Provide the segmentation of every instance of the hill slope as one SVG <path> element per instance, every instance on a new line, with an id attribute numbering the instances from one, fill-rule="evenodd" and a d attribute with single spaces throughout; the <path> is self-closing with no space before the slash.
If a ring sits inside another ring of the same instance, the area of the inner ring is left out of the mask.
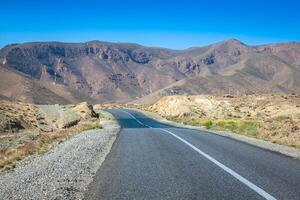
<path id="1" fill-rule="evenodd" d="M 177 51 L 168 49 L 144 47 L 136 44 L 118 43 L 113 43 L 94 41 L 83 43 L 40 42 L 9 45 L 0 50 L 0 61 L 6 69 L 11 69 L 26 74 L 28 79 L 52 86 L 55 81 L 56 94 L 61 98 L 68 99 L 71 95 L 101 102 L 127 102 L 141 98 L 146 100 L 144 96 L 157 94 L 159 96 L 174 94 L 205 94 L 234 93 L 238 92 L 243 93 L 283 93 L 300 92 L 300 43 L 291 43 L 257 46 L 249 46 L 235 39 L 231 39 L 226 41 L 203 47 Z M 6 97 L 5 91 L 1 89 L 0 94 Z M 64 92 L 57 91 L 57 87 L 62 87 Z M 36 95 L 30 94 L 33 102 Z M 17 85 L 18 81 L 6 85 Z M 18 97 L 17 100 L 28 101 Z M 75 97 L 72 101 L 76 101 Z"/>
<path id="2" fill-rule="evenodd" d="M 86 100 L 93 101 L 87 96 L 81 95 L 79 93 L 72 91 L 66 87 L 61 85 L 55 85 L 51 83 L 44 82 L 37 80 L 33 79 L 29 76 L 15 70 L 6 68 L 0 65 L 0 100 L 6 100 L 26 102 L 30 103 L 43 104 L 55 104 L 57 103 L 64 104 Z"/>
<path id="3" fill-rule="evenodd" d="M 225 95 L 221 96 L 205 95 L 197 95 L 191 96 L 179 95 L 163 97 L 146 109 L 156 113 L 171 120 L 185 124 L 196 126 L 204 126 L 209 129 L 232 131 L 232 132 L 270 141 L 295 147 L 300 147 L 300 131 L 299 127 L 300 119 L 300 95 L 278 95 L 271 94 L 267 95 Z"/>

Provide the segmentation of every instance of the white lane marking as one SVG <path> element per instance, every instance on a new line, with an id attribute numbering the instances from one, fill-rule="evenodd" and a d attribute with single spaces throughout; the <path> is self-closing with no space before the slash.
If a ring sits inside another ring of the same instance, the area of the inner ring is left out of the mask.
<path id="1" fill-rule="evenodd" d="M 246 179 L 231 169 L 221 163 L 212 157 L 202 151 L 196 147 L 180 137 L 169 131 L 164 129 L 158 128 L 161 130 L 167 133 L 168 133 L 184 143 L 203 156 L 221 168 L 225 171 L 230 174 L 244 184 L 266 199 L 269 200 L 276 200 L 276 198 L 275 198 L 262 189 Z"/>
<path id="2" fill-rule="evenodd" d="M 132 117 L 134 119 L 140 124 L 149 128 L 153 128 L 152 127 L 143 123 L 130 113 L 126 111 L 122 110 L 121 111 L 126 113 Z"/>
<path id="3" fill-rule="evenodd" d="M 199 149 L 193 145 L 182 138 L 178 136 L 170 131 L 160 128 L 155 128 L 165 132 L 176 138 L 182 142 L 190 147 L 201 155 L 203 156 L 218 166 L 231 175 L 244 184 L 257 193 L 263 197 L 268 200 L 276 200 L 276 198 L 269 194 L 265 191 L 237 173 L 228 167 L 218 161 L 209 155 Z M 143 123 L 130 113 L 122 110 L 124 112 L 128 114 L 140 124 L 146 126 L 150 128 L 154 128 L 150 126 Z"/>

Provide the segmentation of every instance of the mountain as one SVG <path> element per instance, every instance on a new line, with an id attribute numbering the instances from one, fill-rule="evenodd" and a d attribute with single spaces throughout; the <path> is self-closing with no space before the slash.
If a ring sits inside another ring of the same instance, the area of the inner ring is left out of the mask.
<path id="1" fill-rule="evenodd" d="M 79 92 L 72 91 L 71 89 L 66 87 L 62 85 L 44 82 L 34 79 L 30 76 L 13 69 L 7 68 L 0 65 L 0 100 L 8 100 L 26 102 L 40 104 L 54 104 L 58 103 L 61 104 L 65 104 L 73 102 L 94 101 L 88 97 L 84 95 Z"/>
<path id="2" fill-rule="evenodd" d="M 145 47 L 137 44 L 121 43 L 114 43 L 95 41 L 80 43 L 39 42 L 9 45 L 0 50 L 1 69 L 26 78 L 27 82 L 31 82 L 31 88 L 37 88 L 42 87 L 45 92 L 54 99 L 59 98 L 67 102 L 75 102 L 83 99 L 93 102 L 127 102 L 132 101 L 141 102 L 156 99 L 160 96 L 179 94 L 202 94 L 207 93 L 211 94 L 230 93 L 300 93 L 300 43 L 295 42 L 278 44 L 255 46 L 249 46 L 235 39 L 232 39 L 203 47 L 192 48 L 182 51 L 159 48 Z M 37 102 L 44 103 L 42 96 L 26 89 L 27 99 L 18 97 L 19 91 L 14 95 L 7 93 L 7 89 L 0 88 L 0 98 L 12 98 L 16 100 Z M 23 80 L 15 80 L 6 86 L 14 86 L 22 84 Z M 0 79 L 4 80 L 4 73 L 0 73 Z"/>
<path id="3" fill-rule="evenodd" d="M 161 49 L 149 48 L 134 44 L 118 44 L 93 41 L 94 42 L 72 44 L 52 42 L 40 43 L 29 43 L 14 45 L 10 45 L 2 49 L 0 55 L 1 63 L 8 68 L 16 70 L 28 75 L 34 79 L 47 83 L 54 83 L 63 85 L 71 89 L 82 93 L 93 99 L 100 101 L 126 101 L 134 99 L 166 86 L 177 80 L 184 78 L 184 75 L 174 68 L 168 67 L 160 69 L 159 62 L 170 57 L 174 54 L 173 51 Z"/>

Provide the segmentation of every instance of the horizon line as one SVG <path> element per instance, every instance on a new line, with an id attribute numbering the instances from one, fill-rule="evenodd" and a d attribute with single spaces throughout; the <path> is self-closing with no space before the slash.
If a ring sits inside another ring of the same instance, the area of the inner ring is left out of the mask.
<path id="1" fill-rule="evenodd" d="M 265 43 L 249 44 L 246 43 L 236 38 L 232 37 L 224 40 L 217 40 L 214 42 L 202 45 L 203 46 L 198 46 L 196 45 L 185 48 L 179 49 L 166 47 L 153 45 L 149 45 L 136 42 L 128 41 L 112 41 L 96 39 L 92 40 L 72 41 L 52 40 L 44 40 L 17 42 L 13 43 L 15 42 L 5 44 L 2 46 L 0 46 L 0 50 L 8 46 L 13 45 L 20 45 L 34 43 L 52 43 L 71 44 L 81 44 L 95 42 L 105 43 L 116 44 L 128 44 L 141 46 L 149 48 L 158 48 L 163 49 L 176 50 L 180 51 L 183 50 L 187 50 L 195 48 L 201 48 L 220 43 L 223 43 L 231 41 L 235 41 L 250 47 L 261 46 L 276 45 L 292 43 L 300 43 L 300 41 L 293 40 Z"/>

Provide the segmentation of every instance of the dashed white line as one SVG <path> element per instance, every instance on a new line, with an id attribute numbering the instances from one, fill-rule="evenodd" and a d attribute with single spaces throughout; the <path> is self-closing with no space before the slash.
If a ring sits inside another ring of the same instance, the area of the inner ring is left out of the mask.
<path id="1" fill-rule="evenodd" d="M 271 195 L 245 178 L 240 175 L 236 172 L 231 169 L 218 161 L 209 155 L 199 149 L 187 141 L 180 137 L 170 131 L 160 128 L 156 128 L 163 131 L 167 133 L 176 138 L 197 152 L 201 155 L 206 158 L 231 175 L 254 191 L 261 196 L 268 200 L 276 200 L 276 198 Z M 150 128 L 154 128 L 144 123 L 143 123 L 130 113 L 126 111 L 122 110 L 124 112 L 131 116 L 134 119 L 140 124 Z"/>
<path id="2" fill-rule="evenodd" d="M 149 128 L 153 128 L 152 127 L 143 123 L 135 117 L 135 116 L 128 112 L 123 110 L 120 111 L 122 111 L 129 115 L 134 119 L 140 124 Z"/>

